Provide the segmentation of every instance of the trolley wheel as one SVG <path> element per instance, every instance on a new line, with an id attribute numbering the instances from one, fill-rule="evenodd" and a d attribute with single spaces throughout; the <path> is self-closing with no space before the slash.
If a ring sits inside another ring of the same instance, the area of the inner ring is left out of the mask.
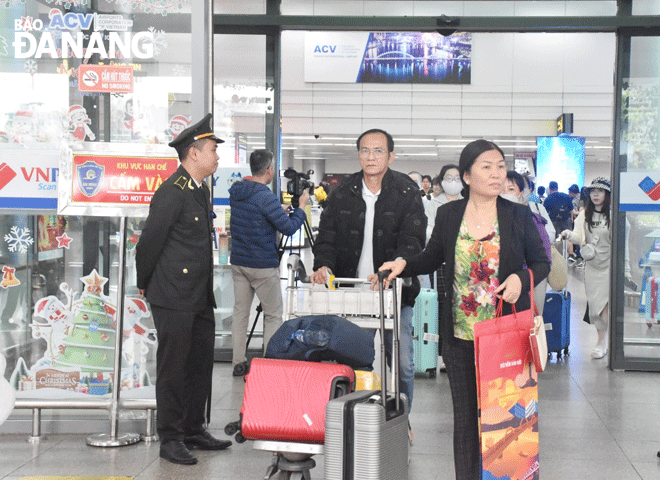
<path id="1" fill-rule="evenodd" d="M 648 322 L 646 323 L 648 328 L 652 328 L 652 323 Z"/>
<path id="2" fill-rule="evenodd" d="M 276 465 L 270 465 L 267 470 L 263 480 L 269 480 L 273 479 L 278 472 Z"/>
<path id="3" fill-rule="evenodd" d="M 569 352 L 568 347 L 565 347 L 564 350 L 564 356 L 569 356 Z"/>
<path id="4" fill-rule="evenodd" d="M 224 430 L 226 435 L 231 436 L 238 432 L 240 429 L 240 423 L 241 422 L 237 421 L 235 422 L 231 422 L 226 425 Z"/>
<path id="5" fill-rule="evenodd" d="M 558 360 L 561 359 L 562 355 L 562 351 L 560 350 L 558 351 L 557 352 L 557 358 Z"/>
<path id="6" fill-rule="evenodd" d="M 436 378 L 437 374 L 437 370 L 435 369 L 430 369 L 426 371 L 429 373 L 429 376 L 431 379 Z"/>
<path id="7" fill-rule="evenodd" d="M 236 442 L 240 444 L 244 443 L 247 440 L 240 432 L 236 434 L 235 438 Z"/>

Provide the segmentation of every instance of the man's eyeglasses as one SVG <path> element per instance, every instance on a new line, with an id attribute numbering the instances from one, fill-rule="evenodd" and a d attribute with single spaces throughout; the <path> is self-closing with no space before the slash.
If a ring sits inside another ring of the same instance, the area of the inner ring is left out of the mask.
<path id="1" fill-rule="evenodd" d="M 371 150 L 367 148 L 361 148 L 359 151 L 359 155 L 363 157 L 368 157 L 371 153 L 376 158 L 381 158 L 385 156 L 388 152 L 384 150 L 379 148 Z"/>

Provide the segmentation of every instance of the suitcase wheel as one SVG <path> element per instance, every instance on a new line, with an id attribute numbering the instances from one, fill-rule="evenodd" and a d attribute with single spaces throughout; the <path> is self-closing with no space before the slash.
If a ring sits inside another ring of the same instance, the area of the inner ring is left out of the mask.
<path id="1" fill-rule="evenodd" d="M 244 443 L 247 440 L 240 432 L 236 434 L 235 438 L 236 442 L 240 444 Z"/>
<path id="2" fill-rule="evenodd" d="M 436 369 L 428 369 L 427 371 L 429 375 L 430 378 L 436 378 L 437 374 L 437 373 Z"/>
<path id="3" fill-rule="evenodd" d="M 240 421 L 235 421 L 237 422 L 231 422 L 226 425 L 224 430 L 226 434 L 226 435 L 231 436 L 233 435 L 240 430 Z"/>
<path id="4" fill-rule="evenodd" d="M 568 347 L 565 347 L 564 350 L 564 355 L 567 356 L 569 355 Z"/>

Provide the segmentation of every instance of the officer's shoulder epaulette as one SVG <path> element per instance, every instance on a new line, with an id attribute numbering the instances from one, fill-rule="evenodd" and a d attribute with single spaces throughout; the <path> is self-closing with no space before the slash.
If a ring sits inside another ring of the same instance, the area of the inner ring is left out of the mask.
<path id="1" fill-rule="evenodd" d="M 182 175 L 173 183 L 182 190 L 185 188 L 186 184 L 189 180 L 187 177 Z"/>

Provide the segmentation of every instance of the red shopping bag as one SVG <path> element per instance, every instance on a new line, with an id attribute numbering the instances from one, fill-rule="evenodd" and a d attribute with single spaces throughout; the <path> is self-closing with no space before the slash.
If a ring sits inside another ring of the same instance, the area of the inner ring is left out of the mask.
<path id="1" fill-rule="evenodd" d="M 502 300 L 499 301 L 496 318 L 477 323 L 474 327 L 475 349 L 482 463 L 482 480 L 493 480 L 505 478 L 513 480 L 530 480 L 539 478 L 538 388 L 538 376 L 534 366 L 529 336 L 533 321 L 533 309 L 517 312 L 502 317 Z"/>

